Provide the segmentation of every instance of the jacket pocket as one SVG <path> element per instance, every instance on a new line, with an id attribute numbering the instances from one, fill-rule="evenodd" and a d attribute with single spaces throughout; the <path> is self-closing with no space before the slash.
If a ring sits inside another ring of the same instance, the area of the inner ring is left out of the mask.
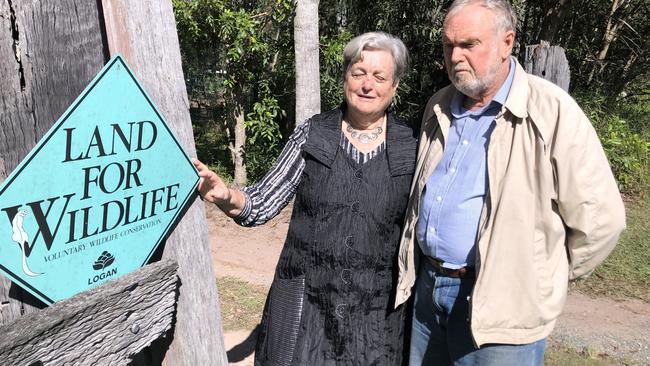
<path id="1" fill-rule="evenodd" d="M 266 351 L 268 359 L 271 365 L 283 366 L 291 364 L 299 332 L 303 307 L 305 284 L 305 278 L 287 279 L 281 279 L 275 278 L 269 297 L 268 326 L 266 341 Z"/>

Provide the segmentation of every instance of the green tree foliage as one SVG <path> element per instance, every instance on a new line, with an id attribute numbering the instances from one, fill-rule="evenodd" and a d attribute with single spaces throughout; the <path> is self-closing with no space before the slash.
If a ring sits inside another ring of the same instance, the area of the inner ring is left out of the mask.
<path id="1" fill-rule="evenodd" d="M 622 188 L 629 192 L 640 192 L 648 172 L 647 145 L 650 140 L 649 93 L 650 3 L 646 0 L 512 0 L 519 19 L 515 56 L 522 59 L 525 45 L 536 44 L 542 37 L 566 49 L 572 73 L 570 91 L 588 111 L 599 133 Z M 208 115 L 221 122 L 232 102 L 246 109 L 248 133 L 255 143 L 247 146 L 248 158 L 255 166 L 257 178 L 275 158 L 280 147 L 293 125 L 294 77 L 291 1 L 285 0 L 263 0 L 255 2 L 216 0 L 174 0 L 191 98 L 195 106 L 209 105 L 218 111 Z M 320 0 L 321 109 L 329 110 L 342 102 L 342 49 L 353 36 L 369 31 L 384 31 L 402 38 L 411 54 L 411 67 L 400 83 L 395 105 L 397 112 L 418 122 L 429 96 L 449 83 L 444 69 L 441 42 L 444 15 L 451 1 L 397 0 L 355 1 L 351 0 Z M 238 87 L 245 91 L 235 100 L 229 100 L 227 91 Z"/>
<path id="2" fill-rule="evenodd" d="M 513 5 L 518 14 L 517 44 L 514 53 L 522 62 L 524 45 L 537 44 L 541 38 L 552 38 L 553 44 L 564 47 L 567 51 L 572 73 L 572 94 L 580 96 L 580 104 L 587 109 L 600 136 L 622 190 L 626 192 L 640 193 L 647 190 L 648 166 L 648 149 L 650 138 L 648 95 L 650 88 L 648 84 L 649 16 L 650 3 L 644 0 L 512 0 Z M 322 71 L 324 107 L 332 107 L 340 102 L 340 92 L 336 92 L 336 80 L 340 81 L 340 60 L 336 54 L 353 35 L 374 30 L 386 31 L 401 38 L 411 53 L 411 68 L 400 84 L 396 104 L 397 111 L 407 118 L 419 119 L 427 100 L 433 93 L 449 83 L 444 69 L 441 42 L 444 16 L 451 1 L 383 0 L 370 3 L 348 0 L 323 0 L 321 4 L 321 25 L 323 65 Z M 597 59 L 605 44 L 608 22 L 611 17 L 610 24 L 619 24 L 616 36 L 610 40 L 608 54 L 601 60 Z"/>
<path id="3" fill-rule="evenodd" d="M 610 100 L 633 94 L 647 94 L 648 90 L 650 39 L 647 35 L 650 30 L 650 3 L 646 0 L 570 0 L 571 9 L 559 26 L 553 43 L 566 49 L 571 66 L 572 76 L 572 90 L 596 90 Z M 545 32 L 549 10 L 559 1 L 535 0 L 520 1 L 523 18 L 519 32 L 520 39 L 529 44 L 535 44 L 539 39 L 539 35 Z M 599 55 L 606 46 L 608 51 L 599 59 Z M 609 28 L 611 39 L 607 40 Z"/>
<path id="4" fill-rule="evenodd" d="M 290 87 L 292 78 L 287 78 L 287 65 L 292 68 L 292 57 L 286 53 L 288 32 L 291 28 L 291 4 L 289 0 L 247 1 L 227 0 L 173 0 L 189 95 L 197 116 L 204 118 L 194 120 L 200 157 L 208 156 L 208 163 L 225 165 L 233 164 L 226 159 L 229 150 L 223 138 L 228 137 L 231 146 L 234 138 L 235 115 L 245 115 L 244 125 L 247 131 L 249 145 L 256 145 L 258 154 L 272 156 L 277 154 L 282 134 L 278 121 L 286 115 L 279 102 L 286 93 L 278 92 Z M 271 159 L 259 159 L 246 155 L 253 173 L 269 167 Z M 269 161 L 262 167 L 255 166 L 261 161 Z"/>
<path id="5" fill-rule="evenodd" d="M 571 9 L 557 27 L 554 43 L 566 49 L 571 68 L 571 91 L 588 114 L 598 132 L 620 186 L 624 192 L 639 194 L 647 192 L 649 187 L 647 183 L 650 173 L 648 154 L 650 145 L 649 98 L 650 87 L 648 83 L 649 69 L 649 39 L 647 35 L 650 30 L 650 3 L 644 0 L 568 0 Z M 546 30 L 548 13 L 561 1 L 523 0 L 521 10 L 525 15 L 519 32 L 528 44 L 535 43 Z"/>
<path id="6" fill-rule="evenodd" d="M 347 31 L 342 31 L 341 33 L 330 35 L 320 35 L 320 52 L 321 56 L 320 60 L 321 76 L 321 102 L 323 110 L 330 110 L 341 104 L 343 97 L 342 87 L 341 87 L 343 75 L 342 71 L 343 59 L 343 51 L 346 44 L 353 38 L 353 34 Z"/>

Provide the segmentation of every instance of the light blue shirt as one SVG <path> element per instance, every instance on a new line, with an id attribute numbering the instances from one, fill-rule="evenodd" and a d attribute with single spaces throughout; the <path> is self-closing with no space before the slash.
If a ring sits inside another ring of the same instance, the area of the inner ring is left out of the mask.
<path id="1" fill-rule="evenodd" d="M 469 111 L 463 107 L 464 95 L 457 91 L 451 103 L 452 120 L 442 159 L 431 175 L 424 189 L 418 222 L 416 228 L 416 234 L 419 245 L 425 255 L 437 258 L 444 262 L 443 266 L 450 268 L 457 268 L 474 265 L 479 222 L 488 187 L 487 162 L 487 149 L 490 135 L 495 125 L 495 118 L 505 102 L 511 87 L 516 64 L 511 60 L 509 75 L 490 103 L 478 111 Z"/>

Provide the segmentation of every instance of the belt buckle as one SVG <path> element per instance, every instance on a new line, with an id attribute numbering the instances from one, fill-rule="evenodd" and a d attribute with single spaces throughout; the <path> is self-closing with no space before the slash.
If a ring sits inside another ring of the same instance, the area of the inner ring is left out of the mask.
<path id="1" fill-rule="evenodd" d="M 471 272 L 469 267 L 465 266 L 457 269 L 453 269 L 442 266 L 443 262 L 439 259 L 430 256 L 426 256 L 429 261 L 433 266 L 436 273 L 449 277 L 454 278 L 465 278 Z"/>

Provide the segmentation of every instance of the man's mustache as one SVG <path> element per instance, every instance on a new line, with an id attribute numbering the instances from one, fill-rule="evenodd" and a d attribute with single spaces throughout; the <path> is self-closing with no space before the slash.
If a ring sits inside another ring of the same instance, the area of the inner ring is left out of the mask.
<path id="1" fill-rule="evenodd" d="M 463 65 L 456 65 L 452 70 L 454 74 L 460 72 L 465 71 L 471 73 L 473 72 L 472 69 L 467 67 Z"/>

